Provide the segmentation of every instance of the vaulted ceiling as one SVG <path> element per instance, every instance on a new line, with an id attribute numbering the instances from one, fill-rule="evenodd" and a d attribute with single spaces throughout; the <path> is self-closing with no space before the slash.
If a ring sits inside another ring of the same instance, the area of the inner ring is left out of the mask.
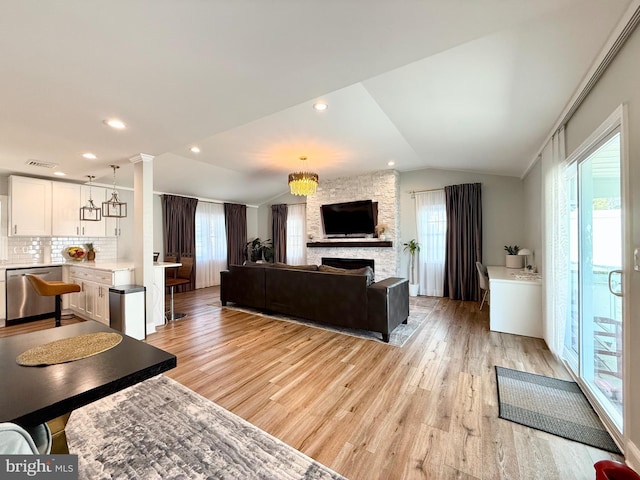
<path id="1" fill-rule="evenodd" d="M 107 2 L 92 0 L 0 0 L 0 91 L 0 172 L 52 177 L 54 171 L 64 172 L 68 180 L 81 181 L 89 174 L 98 176 L 98 183 L 111 183 L 111 164 L 119 164 L 118 185 L 132 186 L 132 169 L 128 159 L 141 152 L 154 155 L 154 188 L 158 191 L 257 205 L 287 191 L 287 173 L 300 168 L 299 156 L 308 156 L 308 166 L 324 179 L 389 168 L 406 171 L 429 167 L 516 176 L 522 175 L 631 0 L 523 0 L 291 1 L 115 0 Z M 116 116 L 128 125 L 121 131 L 111 130 L 102 121 Z M 311 105 L 320 99 L 330 106 L 325 112 L 316 112 Z M 30 160 L 53 163 L 53 169 L 25 165 Z M 85 152 L 95 153 L 97 160 L 83 159 Z M 193 144 L 201 148 L 199 155 L 188 151 Z"/>

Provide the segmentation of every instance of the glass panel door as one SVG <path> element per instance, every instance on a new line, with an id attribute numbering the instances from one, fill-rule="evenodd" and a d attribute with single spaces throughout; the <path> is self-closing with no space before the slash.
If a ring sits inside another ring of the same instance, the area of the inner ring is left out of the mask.
<path id="1" fill-rule="evenodd" d="M 571 303 L 565 338 L 565 351 L 568 364 L 578 375 L 614 425 L 622 432 L 622 367 L 623 363 L 622 332 L 623 313 L 622 308 L 622 224 L 620 133 L 617 129 L 599 143 L 594 150 L 567 169 L 566 183 L 570 205 L 569 213 Z"/>

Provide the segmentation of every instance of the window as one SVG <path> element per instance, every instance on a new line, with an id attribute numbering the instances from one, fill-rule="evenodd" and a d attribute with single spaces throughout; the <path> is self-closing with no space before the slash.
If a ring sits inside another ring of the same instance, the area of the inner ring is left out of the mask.
<path id="1" fill-rule="evenodd" d="M 227 245 L 225 223 L 224 205 L 202 202 L 198 202 L 196 210 L 195 222 L 196 238 L 196 288 L 204 288 L 220 284 L 220 272 L 227 268 Z"/>
<path id="2" fill-rule="evenodd" d="M 299 265 L 306 263 L 306 204 L 288 205 L 286 240 L 286 264 Z"/>

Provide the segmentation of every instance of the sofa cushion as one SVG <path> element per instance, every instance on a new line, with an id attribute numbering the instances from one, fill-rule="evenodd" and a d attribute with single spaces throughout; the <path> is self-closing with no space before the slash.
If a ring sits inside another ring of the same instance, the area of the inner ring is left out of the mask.
<path id="1" fill-rule="evenodd" d="M 346 269 L 324 265 L 319 265 L 318 270 L 322 272 L 335 273 L 354 275 L 365 275 L 367 278 L 367 286 L 373 285 L 374 281 L 374 273 L 372 268 L 368 266 L 356 269 Z"/>
<path id="2" fill-rule="evenodd" d="M 278 268 L 283 268 L 299 270 L 316 271 L 318 270 L 318 266 L 313 264 L 307 265 L 291 265 L 284 263 L 278 262 L 276 262 L 272 264 L 272 266 Z"/>

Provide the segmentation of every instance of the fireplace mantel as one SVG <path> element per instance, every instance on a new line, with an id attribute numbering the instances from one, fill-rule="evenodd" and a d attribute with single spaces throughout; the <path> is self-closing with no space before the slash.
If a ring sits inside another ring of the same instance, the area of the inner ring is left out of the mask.
<path id="1" fill-rule="evenodd" d="M 311 248 L 354 247 L 354 248 L 371 247 L 393 247 L 393 241 L 362 241 L 332 241 L 310 242 L 306 243 L 307 247 Z"/>

